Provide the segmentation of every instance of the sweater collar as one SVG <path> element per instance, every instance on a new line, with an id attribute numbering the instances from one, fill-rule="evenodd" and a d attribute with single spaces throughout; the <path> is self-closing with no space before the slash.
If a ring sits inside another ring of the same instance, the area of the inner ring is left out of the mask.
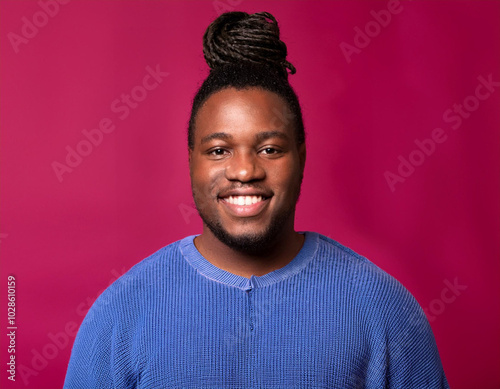
<path id="1" fill-rule="evenodd" d="M 194 238 L 199 235 L 188 236 L 180 241 L 180 250 L 186 261 L 202 275 L 214 281 L 238 288 L 246 291 L 270 285 L 292 276 L 300 272 L 313 258 L 317 250 L 319 239 L 319 234 L 314 232 L 306 231 L 299 231 L 299 233 L 305 234 L 304 244 L 299 252 L 288 264 L 281 268 L 261 276 L 252 276 L 248 278 L 228 272 L 217 267 L 203 257 L 194 244 Z"/>

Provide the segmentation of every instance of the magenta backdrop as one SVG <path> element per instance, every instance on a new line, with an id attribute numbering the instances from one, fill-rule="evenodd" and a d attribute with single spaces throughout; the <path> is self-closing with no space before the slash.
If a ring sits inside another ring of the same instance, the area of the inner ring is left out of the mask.
<path id="1" fill-rule="evenodd" d="M 188 235 L 201 233 L 201 222 L 194 210 L 190 191 L 185 134 L 192 96 L 207 73 L 200 40 L 206 27 L 221 11 L 272 12 L 277 18 L 297 74 L 290 78 L 303 106 L 308 146 L 306 171 L 296 224 L 298 230 L 316 230 L 354 249 L 400 280 L 420 302 L 431 322 L 448 379 L 453 388 L 499 388 L 499 201 L 500 139 L 498 110 L 500 99 L 499 1 L 490 1 L 316 1 L 125 1 L 1 1 L 1 175 L 2 333 L 7 331 L 7 276 L 16 276 L 16 382 L 7 379 L 9 336 L 1 336 L 2 388 L 56 388 L 62 385 L 74 335 L 88 307 L 105 287 L 130 267 L 163 246 Z M 122 101 L 122 94 L 131 95 L 129 102 Z"/>

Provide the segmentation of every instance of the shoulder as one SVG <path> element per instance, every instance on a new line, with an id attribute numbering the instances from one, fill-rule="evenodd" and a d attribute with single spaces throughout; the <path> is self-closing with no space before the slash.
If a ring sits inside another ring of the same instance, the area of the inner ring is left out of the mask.
<path id="1" fill-rule="evenodd" d="M 182 261 L 180 248 L 183 241 L 191 237 L 186 237 L 163 247 L 139 262 L 128 270 L 128 271 L 116 280 L 106 289 L 98 297 L 89 311 L 88 315 L 98 312 L 110 310 L 116 311 L 121 309 L 125 312 L 131 312 L 131 309 L 137 301 L 139 307 L 144 308 L 148 302 L 154 301 L 162 292 L 168 284 L 170 279 L 174 278 L 187 268 L 186 264 Z"/>
<path id="2" fill-rule="evenodd" d="M 315 263 L 325 269 L 334 270 L 337 276 L 343 277 L 345 281 L 355 282 L 357 285 L 368 286 L 366 283 L 375 283 L 383 285 L 392 286 L 402 285 L 397 280 L 388 273 L 380 268 L 370 260 L 344 245 L 327 236 L 317 233 L 312 233 L 317 236 L 318 242 L 315 258 Z"/>
<path id="3" fill-rule="evenodd" d="M 180 258 L 179 247 L 180 240 L 162 248 L 141 261 L 110 285 L 97 299 L 87 313 L 81 324 L 74 343 L 65 383 L 65 387 L 87 387 L 91 388 L 106 387 L 128 387 L 139 378 L 138 366 L 147 358 L 141 347 L 146 323 L 156 316 L 158 306 L 163 306 L 166 298 L 165 286 L 187 268 Z M 127 379 L 127 386 L 122 380 Z"/>
<path id="4" fill-rule="evenodd" d="M 421 317 L 423 312 L 413 295 L 397 279 L 368 259 L 340 243 L 322 234 L 316 233 L 318 238 L 318 247 L 313 265 L 317 272 L 330 272 L 329 278 L 331 286 L 338 294 L 342 295 L 358 307 L 372 310 L 382 316 L 389 316 L 393 319 L 398 319 L 399 316 L 408 318 L 408 315 Z"/>
<path id="5" fill-rule="evenodd" d="M 330 271 L 332 281 L 329 285 L 333 292 L 333 299 L 346 323 L 347 331 L 355 331 L 355 327 L 360 329 L 359 336 L 364 338 L 372 349 L 371 353 L 381 357 L 376 357 L 373 363 L 380 363 L 380 371 L 385 371 L 387 387 L 394 388 L 449 388 L 445 377 L 432 330 L 424 312 L 412 294 L 395 278 L 361 255 L 328 237 L 319 234 L 317 254 L 314 263 L 321 264 L 322 271 Z"/>

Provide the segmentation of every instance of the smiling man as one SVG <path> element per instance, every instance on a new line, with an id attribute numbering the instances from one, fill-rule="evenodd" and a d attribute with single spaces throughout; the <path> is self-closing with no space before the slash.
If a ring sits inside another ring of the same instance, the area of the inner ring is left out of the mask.
<path id="1" fill-rule="evenodd" d="M 257 88 L 239 90 L 232 88 L 226 88 L 213 94 L 205 103 L 196 116 L 194 142 L 189 151 L 191 178 L 194 199 L 204 224 L 203 234 L 195 238 L 194 242 L 201 254 L 217 267 L 248 278 L 252 275 L 260 276 L 282 267 L 293 259 L 303 245 L 304 235 L 294 231 L 295 206 L 299 196 L 305 161 L 305 143 L 297 144 L 293 122 L 279 129 L 274 126 L 276 113 L 287 109 L 285 101 L 274 93 Z"/>
<path id="2" fill-rule="evenodd" d="M 289 73 L 295 73 L 295 68 L 286 60 L 287 48 L 279 38 L 277 22 L 270 13 L 231 12 L 222 15 L 209 26 L 204 37 L 204 54 L 211 71 L 194 98 L 188 130 L 188 153 L 193 196 L 203 223 L 203 231 L 168 245 L 139 263 L 108 288 L 93 305 L 82 324 L 74 344 L 64 388 L 324 388 L 413 389 L 448 388 L 433 335 L 424 313 L 414 298 L 399 282 L 366 259 L 332 239 L 315 232 L 296 232 L 294 226 L 295 208 L 299 197 L 306 158 L 305 132 L 298 98 L 287 80 Z"/>

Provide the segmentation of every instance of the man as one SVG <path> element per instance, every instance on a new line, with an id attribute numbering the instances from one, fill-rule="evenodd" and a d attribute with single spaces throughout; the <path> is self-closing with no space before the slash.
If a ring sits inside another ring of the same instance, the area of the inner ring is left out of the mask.
<path id="1" fill-rule="evenodd" d="M 418 303 L 401 284 L 366 259 L 331 239 L 314 232 L 296 232 L 294 228 L 295 207 L 299 197 L 306 157 L 305 139 L 301 114 L 297 99 L 287 80 L 287 70 L 296 71 L 285 59 L 275 19 L 268 13 L 249 14 L 235 12 L 221 15 L 205 33 L 205 57 L 212 70 L 194 99 L 188 135 L 189 162 L 193 196 L 203 223 L 203 232 L 170 244 L 135 266 L 102 294 L 86 316 L 76 338 L 64 388 L 442 388 L 448 388 L 431 329 Z M 288 120 L 278 120 L 275 112 L 289 112 Z M 232 43 L 242 41 L 245 47 L 231 48 Z M 277 53 L 275 65 L 266 61 Z M 265 46 L 260 60 L 257 52 Z M 246 54 L 252 61 L 241 60 Z"/>

